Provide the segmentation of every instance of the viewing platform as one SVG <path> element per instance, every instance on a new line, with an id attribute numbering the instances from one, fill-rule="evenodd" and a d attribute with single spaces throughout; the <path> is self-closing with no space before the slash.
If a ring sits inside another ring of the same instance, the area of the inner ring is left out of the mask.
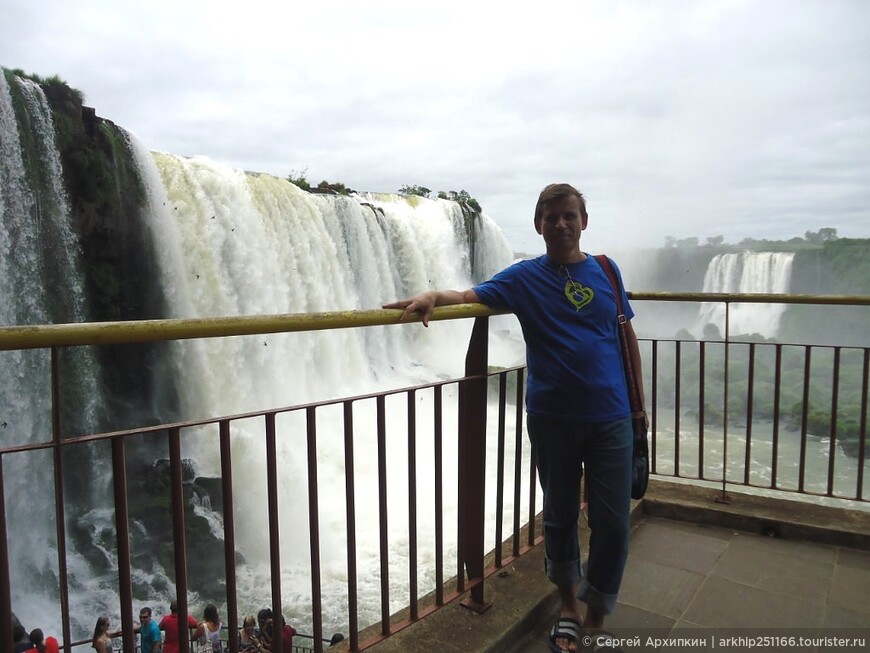
<path id="1" fill-rule="evenodd" d="M 491 367 L 488 356 L 491 309 L 469 304 L 438 309 L 432 320 L 472 320 L 463 374 L 370 393 L 261 408 L 238 414 L 211 414 L 173 422 L 118 424 L 115 430 L 77 434 L 66 426 L 81 384 L 70 354 L 78 348 L 170 343 L 177 347 L 214 345 L 211 365 L 223 365 L 227 341 L 272 357 L 272 333 L 282 336 L 287 351 L 310 351 L 312 332 L 383 326 L 399 328 L 397 311 L 381 310 L 0 328 L 0 351 L 40 350 L 45 412 L 52 419 L 34 440 L 23 431 L 0 447 L 0 524 L 0 615 L 13 614 L 16 603 L 14 527 L 29 518 L 12 495 L 24 464 L 46 461 L 55 478 L 42 496 L 55 521 L 59 624 L 52 627 L 66 653 L 90 644 L 73 605 L 75 586 L 67 562 L 95 549 L 90 533 L 66 527 L 82 517 L 82 506 L 71 500 L 80 488 L 63 480 L 80 474 L 80 462 L 99 450 L 105 474 L 101 493 L 103 545 L 114 556 L 103 581 L 126 653 L 136 652 L 134 609 L 144 602 L 136 579 L 161 551 L 170 588 L 159 600 L 177 599 L 181 619 L 201 612 L 204 595 L 221 605 L 231 653 L 239 650 L 239 624 L 252 605 L 267 605 L 308 635 L 309 648 L 294 639 L 294 651 L 547 651 L 547 633 L 558 611 L 554 589 L 543 573 L 540 500 L 533 456 L 524 429 L 525 367 Z M 650 423 L 651 490 L 635 507 L 633 540 L 619 604 L 605 625 L 617 637 L 644 645 L 634 650 L 698 650 L 670 644 L 722 635 L 716 650 L 730 637 L 775 637 L 784 650 L 833 650 L 812 637 L 866 637 L 870 628 L 870 476 L 867 445 L 870 346 L 858 343 L 816 344 L 733 338 L 727 324 L 731 304 L 772 302 L 865 308 L 870 297 L 635 293 L 632 301 L 726 304 L 726 327 L 721 339 L 640 336 Z M 11 619 L 0 620 L 0 653 L 12 653 Z M 261 530 L 257 547 L 240 541 L 252 519 Z M 202 528 L 205 509 L 219 526 L 217 534 Z M 334 631 L 347 638 L 335 646 L 325 646 Z M 208 474 L 197 474 L 195 460 L 208 460 Z M 280 474 L 292 462 L 298 474 Z M 237 555 L 245 543 L 254 555 Z M 808 637 L 812 646 L 791 644 Z"/>
<path id="2" fill-rule="evenodd" d="M 723 650 L 866 651 L 870 643 L 870 512 L 809 504 L 804 501 L 731 493 L 730 503 L 722 503 L 719 490 L 681 483 L 652 480 L 646 498 L 634 504 L 634 526 L 627 567 L 616 610 L 606 621 L 606 630 L 622 641 L 623 651 L 690 651 Z M 487 587 L 492 607 L 480 615 L 455 603 L 371 648 L 379 653 L 419 653 L 435 651 L 474 653 L 549 653 L 548 635 L 559 608 L 555 590 L 542 573 L 544 550 L 539 546 L 493 579 Z M 780 637 L 779 644 L 763 647 L 761 637 Z M 849 640 L 850 644 L 835 646 L 827 638 Z"/>

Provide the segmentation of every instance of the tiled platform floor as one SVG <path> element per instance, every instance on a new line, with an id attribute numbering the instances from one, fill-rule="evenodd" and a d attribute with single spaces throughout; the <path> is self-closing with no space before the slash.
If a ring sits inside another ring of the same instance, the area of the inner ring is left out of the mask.
<path id="1" fill-rule="evenodd" d="M 717 641 L 740 634 L 794 637 L 816 637 L 835 633 L 866 638 L 866 647 L 846 650 L 870 650 L 870 552 L 840 546 L 782 539 L 716 527 L 645 516 L 633 534 L 630 555 L 617 609 L 607 622 L 607 629 L 619 637 L 640 636 L 643 643 L 655 638 L 717 636 Z M 508 652 L 515 653 L 548 653 L 547 634 L 553 614 Z M 784 648 L 752 647 L 758 650 L 845 650 L 832 646 L 790 645 L 786 638 Z M 731 650 L 752 650 L 748 645 Z M 677 646 L 657 650 L 680 650 Z M 655 650 L 652 646 L 635 650 Z"/>
<path id="2" fill-rule="evenodd" d="M 617 638 L 640 639 L 641 645 L 623 645 L 625 653 L 655 651 L 857 651 L 870 651 L 870 511 L 827 507 L 789 498 L 785 500 L 733 493 L 724 504 L 708 489 L 652 480 L 646 498 L 633 507 L 635 528 L 619 603 L 605 625 Z M 480 615 L 454 602 L 376 645 L 371 650 L 381 653 L 550 653 L 546 637 L 558 610 L 555 591 L 543 573 L 543 546 L 539 546 L 486 581 L 486 600 L 492 606 Z M 864 637 L 863 646 L 801 645 L 798 638 L 835 637 Z M 649 639 L 706 638 L 706 646 L 648 645 Z M 730 644 L 729 638 L 778 637 L 785 646 L 761 646 L 758 639 Z"/>

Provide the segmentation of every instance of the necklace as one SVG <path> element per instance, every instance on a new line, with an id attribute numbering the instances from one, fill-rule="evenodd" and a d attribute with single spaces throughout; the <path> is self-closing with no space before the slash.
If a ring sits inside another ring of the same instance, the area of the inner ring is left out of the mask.
<path id="1" fill-rule="evenodd" d="M 564 294 L 568 300 L 578 311 L 591 302 L 594 297 L 594 292 L 591 288 L 584 286 L 572 278 L 568 269 L 565 265 L 560 265 L 557 272 L 560 278 L 565 278 Z"/>

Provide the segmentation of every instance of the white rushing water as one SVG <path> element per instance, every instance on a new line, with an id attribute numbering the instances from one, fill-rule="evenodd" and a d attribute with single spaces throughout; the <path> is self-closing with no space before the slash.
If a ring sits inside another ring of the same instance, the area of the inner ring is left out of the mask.
<path id="1" fill-rule="evenodd" d="M 146 188 L 148 225 L 158 257 L 154 282 L 163 289 L 171 317 L 298 313 L 375 308 L 388 301 L 432 287 L 466 288 L 510 263 L 512 254 L 500 230 L 485 214 L 469 228 L 460 206 L 452 202 L 371 194 L 348 197 L 309 195 L 281 178 L 239 172 L 203 158 L 189 159 L 149 151 L 131 138 Z M 436 323 L 428 330 L 416 325 L 178 343 L 174 346 L 173 379 L 162 379 L 168 387 L 179 387 L 179 409 L 185 419 L 224 415 L 365 392 L 460 374 L 471 324 L 466 322 Z M 30 175 L 6 75 L 0 77 L 0 294 L 3 325 L 86 320 L 78 244 L 71 228 L 51 115 L 40 87 L 29 80 L 15 79 L 30 129 L 35 172 Z M 41 453 L 4 456 L 14 610 L 25 624 L 60 634 L 51 456 Z M 88 636 L 100 612 L 119 620 L 113 510 L 105 450 L 93 452 L 93 493 L 75 525 L 89 533 L 93 548 L 86 559 L 67 544 L 73 638 Z M 310 628 L 307 491 L 304 429 L 295 417 L 279 418 L 279 445 L 283 583 L 288 616 L 298 625 Z M 244 610 L 254 610 L 269 602 L 262 424 L 233 424 L 238 548 L 246 560 L 239 568 L 240 600 Z M 325 618 L 330 629 L 346 628 L 343 483 L 330 482 L 344 475 L 339 416 L 324 409 L 319 420 Z M 51 432 L 48 353 L 8 352 L 0 355 L 4 445 L 49 440 Z M 373 404 L 358 403 L 357 462 L 361 595 L 368 620 L 378 619 L 377 504 Z M 407 604 L 407 579 L 402 576 L 407 546 L 406 472 L 406 441 L 397 433 L 389 444 L 392 610 Z M 432 436 L 423 425 L 419 430 L 421 591 L 431 589 L 433 560 L 431 515 Z M 133 577 L 139 602 L 164 607 L 175 588 L 165 569 L 136 567 Z M 209 434 L 195 432 L 184 440 L 184 456 L 195 460 L 201 474 L 218 475 L 218 449 Z M 87 399 L 80 411 L 90 416 L 100 407 L 99 376 L 86 349 L 73 359 L 82 373 L 76 377 Z M 455 389 L 445 389 L 445 460 L 455 459 Z M 455 478 L 445 477 L 448 561 L 452 554 L 450 524 L 455 524 Z M 523 357 L 516 341 L 494 350 L 493 361 L 516 365 Z M 420 393 L 418 415 L 431 425 L 432 393 Z M 213 533 L 221 530 L 220 516 L 205 506 L 196 506 Z M 403 419 L 404 401 L 389 401 L 390 430 Z M 68 304 L 64 313 L 47 296 L 52 282 Z M 57 276 L 45 273 L 51 264 L 61 271 Z M 131 523 L 134 541 L 142 525 Z M 26 523 L 28 538 L 16 537 Z"/>
<path id="2" fill-rule="evenodd" d="M 71 226 L 51 111 L 41 87 L 29 80 L 11 76 L 13 89 L 4 74 L 0 74 L 0 325 L 15 325 L 81 321 L 86 313 L 79 247 Z M 3 458 L 7 522 L 19 528 L 8 533 L 10 554 L 10 581 L 16 613 L 30 616 L 33 624 L 44 615 L 48 624 L 59 623 L 57 593 L 50 590 L 57 583 L 56 524 L 54 506 L 53 462 L 49 452 L 41 451 L 7 455 Z M 51 439 L 52 432 L 49 351 L 25 351 L 0 352 L 0 405 L 2 409 L 2 440 L 7 447 Z M 76 378 L 79 427 L 94 425 L 99 407 L 98 374 L 89 348 L 69 350 L 60 361 L 72 371 L 70 378 Z M 30 150 L 23 147 L 12 99 L 13 90 L 19 95 L 29 128 Z M 73 554 L 69 562 L 72 571 L 82 562 Z M 103 468 L 99 460 L 94 460 L 94 471 Z"/>
<path id="3" fill-rule="evenodd" d="M 485 215 L 475 223 L 475 248 L 469 248 L 466 220 L 458 204 L 446 201 L 368 193 L 350 197 L 309 195 L 283 179 L 240 172 L 204 158 L 184 158 L 164 153 L 151 154 L 136 144 L 136 155 L 148 189 L 153 237 L 158 244 L 160 270 L 173 317 L 298 313 L 377 308 L 386 302 L 430 288 L 467 288 L 510 263 L 512 254 L 500 231 Z M 471 321 L 436 323 L 427 329 L 412 325 L 177 343 L 174 356 L 185 418 L 232 414 L 396 387 L 462 374 Z M 306 454 L 302 414 L 278 419 L 279 496 L 285 614 L 298 626 L 310 629 L 310 596 Z M 269 579 L 264 449 L 261 421 L 234 424 L 235 518 L 238 549 L 246 559 L 239 569 L 239 601 L 251 611 L 267 603 Z M 343 429 L 339 410 L 324 409 L 318 412 L 319 468 L 325 629 L 338 631 L 346 628 L 346 580 Z M 367 624 L 379 620 L 378 505 L 374 402 L 355 404 L 355 460 L 361 618 Z M 406 410 L 404 397 L 388 401 L 388 451 L 392 610 L 407 605 L 407 442 L 403 432 Z M 423 593 L 434 588 L 433 468 L 432 393 L 421 393 L 418 399 L 418 454 L 420 581 Z M 448 575 L 455 552 L 455 458 L 456 390 L 445 390 L 445 491 Z M 219 457 L 215 439 L 204 432 L 185 442 L 184 455 L 194 457 L 202 474 L 219 475 Z M 522 344 L 517 339 L 493 349 L 493 364 L 522 363 Z M 491 453 L 488 474 L 495 474 L 495 453 Z"/>
<path id="4" fill-rule="evenodd" d="M 768 293 L 781 294 L 788 293 L 794 252 L 743 252 L 717 255 L 710 261 L 704 280 L 702 292 L 725 293 Z M 732 305 L 730 311 L 730 334 L 735 335 L 761 334 L 766 337 L 776 337 L 780 319 L 786 308 L 785 304 L 758 304 L 744 303 Z M 703 335 L 704 325 L 714 324 L 721 334 L 725 334 L 726 310 L 724 304 L 705 304 L 700 306 L 698 322 L 693 331 L 699 336 Z"/>

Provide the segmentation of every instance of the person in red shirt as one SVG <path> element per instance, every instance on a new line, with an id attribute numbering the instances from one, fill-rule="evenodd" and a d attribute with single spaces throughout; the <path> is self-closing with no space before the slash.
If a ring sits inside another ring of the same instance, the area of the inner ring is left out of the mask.
<path id="1" fill-rule="evenodd" d="M 179 653 L 179 629 L 176 600 L 172 600 L 170 604 L 170 614 L 163 617 L 158 627 L 165 632 L 163 645 L 164 653 Z M 190 615 L 188 615 L 188 629 L 186 636 L 189 642 L 190 636 L 189 629 L 196 629 L 198 625 L 195 619 Z"/>
<path id="2" fill-rule="evenodd" d="M 293 653 L 293 636 L 298 633 L 295 628 L 288 624 L 282 615 L 281 619 L 282 623 L 282 637 L 283 653 Z"/>

